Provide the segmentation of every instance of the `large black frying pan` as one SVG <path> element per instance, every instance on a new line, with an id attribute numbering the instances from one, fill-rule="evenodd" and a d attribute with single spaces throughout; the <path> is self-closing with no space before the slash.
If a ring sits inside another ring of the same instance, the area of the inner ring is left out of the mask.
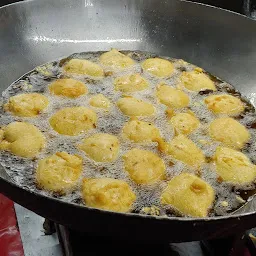
<path id="1" fill-rule="evenodd" d="M 2 91 L 20 76 L 38 65 L 70 54 L 74 52 L 108 50 L 112 47 L 120 49 L 143 50 L 177 58 L 181 58 L 204 68 L 208 71 L 231 83 L 252 101 L 256 99 L 256 22 L 238 14 L 207 6 L 183 1 L 160 0 L 37 0 L 9 5 L 0 9 L 0 85 Z M 14 184 L 2 168 L 0 172 L 0 192 L 6 195 L 18 203 L 39 214 L 58 223 L 83 231 L 120 237 L 161 241 L 183 241 L 207 239 L 236 233 L 252 227 L 256 226 L 256 203 L 253 199 L 242 209 L 230 216 L 199 219 L 189 218 L 168 218 L 143 216 L 132 214 L 122 214 L 90 209 L 33 193 Z"/>

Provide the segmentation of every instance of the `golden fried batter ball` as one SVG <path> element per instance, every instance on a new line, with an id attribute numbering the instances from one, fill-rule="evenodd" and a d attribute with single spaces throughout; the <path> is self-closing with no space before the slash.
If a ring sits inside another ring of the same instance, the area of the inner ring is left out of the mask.
<path id="1" fill-rule="evenodd" d="M 102 94 L 97 94 L 91 97 L 89 102 L 91 106 L 98 108 L 102 108 L 107 109 L 110 107 L 111 103 L 109 99 L 107 98 Z"/>
<path id="2" fill-rule="evenodd" d="M 248 183 L 250 183 L 256 180 L 256 166 L 251 163 L 247 156 L 240 152 L 232 149 L 230 148 L 222 147 L 218 147 L 215 154 L 214 158 L 216 166 L 216 170 L 218 174 L 223 180 L 224 181 L 230 182 L 234 184 L 241 185 Z"/>
<path id="3" fill-rule="evenodd" d="M 150 103 L 133 97 L 123 97 L 117 101 L 117 105 L 123 114 L 129 116 L 150 116 L 154 114 L 155 110 L 154 106 Z"/>
<path id="4" fill-rule="evenodd" d="M 167 119 L 169 120 L 174 116 L 176 115 L 175 111 L 171 108 L 167 108 L 165 112 Z"/>
<path id="5" fill-rule="evenodd" d="M 216 114 L 226 114 L 230 116 L 235 116 L 240 114 L 244 111 L 244 107 L 245 108 L 243 103 L 240 99 L 235 97 L 231 95 L 225 94 L 222 94 L 218 95 L 212 95 L 205 98 L 205 101 L 204 101 L 207 106 L 209 110 Z"/>
<path id="6" fill-rule="evenodd" d="M 117 50 L 115 49 L 113 49 L 105 53 L 103 53 L 100 57 L 100 61 L 102 65 L 114 68 L 121 69 L 127 68 L 134 65 L 136 63 L 131 58 L 121 53 Z"/>
<path id="7" fill-rule="evenodd" d="M 66 135 L 75 136 L 83 132 L 87 131 L 96 127 L 97 117 L 96 113 L 92 110 L 84 107 L 68 107 L 60 110 L 55 113 L 49 120 L 50 124 L 55 131 L 61 134 Z"/>
<path id="8" fill-rule="evenodd" d="M 152 205 L 148 207 L 147 206 L 142 208 L 140 211 L 140 213 L 153 216 L 160 216 L 160 208 L 154 205 Z"/>
<path id="9" fill-rule="evenodd" d="M 144 70 L 155 76 L 165 78 L 163 77 L 168 77 L 172 75 L 174 71 L 174 67 L 172 63 L 169 61 L 164 59 L 158 58 L 150 58 L 146 60 L 141 65 Z"/>
<path id="10" fill-rule="evenodd" d="M 118 156 L 119 150 L 119 141 L 117 137 L 113 135 L 109 134 L 99 133 L 91 136 L 85 139 L 81 145 L 79 145 L 79 148 L 85 152 L 90 158 L 97 162 L 110 162 L 115 161 Z"/>
<path id="11" fill-rule="evenodd" d="M 49 85 L 49 89 L 52 95 L 53 94 L 58 96 L 62 96 L 70 98 L 76 98 L 80 96 L 88 93 L 88 90 L 84 83 L 83 83 L 80 81 L 73 79 L 58 79 Z"/>
<path id="12" fill-rule="evenodd" d="M 165 177 L 165 165 L 162 159 L 152 152 L 150 151 L 138 149 L 134 148 L 134 149 L 128 151 L 123 157 L 125 170 L 128 172 L 131 178 L 135 183 L 140 184 L 151 184 L 158 181 L 163 180 Z"/>
<path id="13" fill-rule="evenodd" d="M 215 193 L 212 187 L 208 183 L 194 175 L 187 173 L 183 173 L 175 177 L 170 180 L 167 187 L 163 192 L 161 196 L 161 203 L 164 205 L 170 205 L 179 212 L 184 215 L 188 215 L 194 217 L 206 217 L 209 211 L 213 204 L 215 197 Z"/>
<path id="14" fill-rule="evenodd" d="M 8 103 L 7 102 L 4 106 L 4 110 L 12 112 L 12 114 L 16 116 L 27 117 L 31 117 L 39 115 L 48 105 L 49 102 L 47 98 L 43 95 L 36 93 L 30 93 L 26 94 L 21 94 L 14 96 L 10 97 Z"/>
<path id="15" fill-rule="evenodd" d="M 183 108 L 188 106 L 190 100 L 188 95 L 182 91 L 177 89 L 173 88 L 170 86 L 163 84 L 161 84 L 157 86 L 157 90 L 156 95 L 160 102 L 171 108 Z"/>
<path id="16" fill-rule="evenodd" d="M 122 131 L 124 136 L 129 139 L 135 142 L 141 142 L 156 141 L 156 139 L 160 137 L 160 133 L 157 127 L 150 123 L 142 121 L 140 121 L 137 119 L 131 119 L 130 121 L 125 124 Z"/>
<path id="17" fill-rule="evenodd" d="M 188 165 L 197 167 L 198 166 L 199 166 L 205 162 L 205 158 L 203 152 L 198 148 L 194 142 L 182 134 L 178 134 L 180 135 L 174 137 L 168 145 L 168 152 L 172 157 L 185 163 Z"/>
<path id="18" fill-rule="evenodd" d="M 72 155 L 65 152 L 57 152 L 55 154 L 40 160 L 36 172 L 36 180 L 38 185 L 43 189 L 53 192 L 57 192 L 63 194 L 67 192 L 72 189 L 74 189 L 77 184 L 82 172 L 82 158 L 76 155 Z"/>
<path id="19" fill-rule="evenodd" d="M 148 88 L 148 81 L 139 74 L 132 74 L 128 75 L 125 75 L 121 77 L 116 78 L 114 81 L 115 90 L 120 91 L 124 93 L 126 93 L 140 91 L 144 90 Z"/>
<path id="20" fill-rule="evenodd" d="M 104 76 L 104 72 L 102 68 L 97 64 L 87 60 L 81 59 L 71 59 L 64 67 L 64 71 L 68 73 L 72 73 L 80 75 L 86 75 L 94 77 L 102 77 Z"/>
<path id="21" fill-rule="evenodd" d="M 181 82 L 181 86 L 182 85 L 187 89 L 193 91 L 198 92 L 202 90 L 207 90 L 205 89 L 216 91 L 216 88 L 213 81 L 205 74 L 204 74 L 200 68 L 197 68 L 192 71 L 184 72 L 183 71 L 180 78 Z"/>
<path id="22" fill-rule="evenodd" d="M 209 134 L 211 138 L 217 141 L 221 142 L 225 145 L 236 149 L 240 149 L 243 148 L 244 144 L 248 142 L 250 138 L 250 134 L 246 128 L 244 126 L 234 119 L 229 117 L 227 118 L 220 118 L 216 119 L 210 123 L 209 130 Z"/>
<path id="23" fill-rule="evenodd" d="M 27 158 L 35 157 L 42 149 L 45 145 L 45 139 L 43 135 L 39 129 L 33 125 L 29 123 L 23 122 L 13 122 L 4 127 L 0 132 L 0 150 L 7 150 L 11 151 L 15 155 Z"/>
<path id="24" fill-rule="evenodd" d="M 108 178 L 95 178 L 91 179 L 84 179 L 83 183 L 82 192 L 82 197 L 84 201 L 87 206 L 106 210 L 118 212 L 129 212 L 131 209 L 133 204 L 136 199 L 136 196 L 130 187 L 125 181 L 116 179 Z"/>
<path id="25" fill-rule="evenodd" d="M 194 115 L 190 113 L 179 113 L 175 115 L 170 119 L 170 122 L 175 131 L 176 134 L 180 134 L 181 133 L 185 135 L 189 135 L 199 127 L 200 123 L 197 117 Z"/>

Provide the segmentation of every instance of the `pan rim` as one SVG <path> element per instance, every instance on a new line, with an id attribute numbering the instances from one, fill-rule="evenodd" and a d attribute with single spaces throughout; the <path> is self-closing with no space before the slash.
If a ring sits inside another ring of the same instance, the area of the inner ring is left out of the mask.
<path id="1" fill-rule="evenodd" d="M 210 8 L 215 9 L 229 13 L 233 14 L 234 15 L 239 16 L 243 18 L 245 18 L 249 20 L 253 20 L 253 19 L 243 14 L 233 11 L 219 7 L 214 6 L 207 4 L 196 2 L 192 2 L 188 0 L 173 0 L 177 2 L 182 2 L 188 4 L 202 6 L 204 8 Z M 0 12 L 3 9 L 16 5 L 24 5 L 29 3 L 30 2 L 36 2 L 36 0 L 24 0 L 22 1 L 16 2 L 5 5 L 1 7 L 0 8 Z"/>

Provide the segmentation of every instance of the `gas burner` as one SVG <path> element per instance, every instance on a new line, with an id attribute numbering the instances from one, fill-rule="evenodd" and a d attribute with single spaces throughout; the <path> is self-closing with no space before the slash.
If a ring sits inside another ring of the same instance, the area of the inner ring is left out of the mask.
<path id="1" fill-rule="evenodd" d="M 203 256 L 205 255 L 202 250 L 199 242 L 191 242 L 175 244 L 165 244 L 167 243 L 159 244 L 150 244 L 145 241 L 141 241 L 129 240 L 122 240 L 117 237 L 111 237 L 97 236 L 92 234 L 82 233 L 77 231 L 71 230 L 61 225 L 56 225 L 56 229 L 58 234 L 59 240 L 63 250 L 63 255 L 65 256 L 100 255 L 110 255 L 114 256 L 122 254 L 129 255 L 157 255 L 166 256 L 164 255 L 182 256 L 189 255 L 185 252 L 190 252 L 189 256 Z"/>
<path id="2" fill-rule="evenodd" d="M 223 256 L 251 256 L 256 255 L 256 244 L 254 243 L 255 239 L 251 232 L 245 232 L 244 234 L 240 234 L 233 237 L 224 238 L 208 241 L 200 241 L 180 243 L 170 243 L 154 244 L 143 241 L 126 240 L 122 240 L 117 237 L 110 237 L 98 236 L 91 234 L 83 233 L 75 231 L 61 225 L 55 225 L 64 256 L 101 255 L 120 255 L 121 253 L 125 253 L 125 255 L 145 255 L 149 256 L 158 255 L 165 256 L 169 255 L 178 256 L 216 256 L 214 255 Z"/>

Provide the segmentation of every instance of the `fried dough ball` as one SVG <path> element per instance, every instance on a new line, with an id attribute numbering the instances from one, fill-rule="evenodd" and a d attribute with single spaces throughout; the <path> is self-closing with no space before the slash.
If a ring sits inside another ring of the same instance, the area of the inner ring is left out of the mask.
<path id="1" fill-rule="evenodd" d="M 157 127 L 150 123 L 142 121 L 140 121 L 137 119 L 131 119 L 130 121 L 125 124 L 122 131 L 124 136 L 131 140 L 135 142 L 143 142 L 154 141 L 158 138 L 160 137 L 160 133 Z"/>
<path id="2" fill-rule="evenodd" d="M 193 91 L 198 92 L 202 90 L 211 90 L 216 91 L 216 88 L 213 81 L 205 74 L 204 74 L 200 68 L 197 68 L 192 71 L 184 72 L 183 71 L 180 78 L 181 82 L 181 86 L 182 85 L 187 89 Z"/>
<path id="3" fill-rule="evenodd" d="M 148 81 L 139 74 L 132 74 L 128 75 L 125 75 L 121 77 L 116 78 L 114 81 L 115 90 L 122 91 L 120 92 L 126 93 L 140 91 L 144 90 L 148 88 Z"/>
<path id="4" fill-rule="evenodd" d="M 29 123 L 23 122 L 13 122 L 4 127 L 0 132 L 0 150 L 7 150 L 11 151 L 15 155 L 27 158 L 35 157 L 41 150 L 45 145 L 45 139 L 43 135 L 39 129 L 33 125 Z"/>
<path id="5" fill-rule="evenodd" d="M 174 137 L 168 145 L 168 154 L 169 154 L 176 159 L 181 161 L 188 165 L 197 167 L 198 166 L 199 166 L 205 162 L 205 158 L 203 152 L 198 148 L 194 142 L 182 134 L 178 134 L 180 135 Z"/>
<path id="6" fill-rule="evenodd" d="M 175 111 L 171 108 L 167 108 L 165 112 L 167 119 L 169 120 L 174 116 L 176 115 Z"/>
<path id="7" fill-rule="evenodd" d="M 88 93 L 88 90 L 84 83 L 83 83 L 80 81 L 73 79 L 58 79 L 49 85 L 49 89 L 52 95 L 53 94 L 58 96 L 62 96 L 70 98 L 76 98 L 80 96 Z"/>
<path id="8" fill-rule="evenodd" d="M 226 94 L 223 94 L 219 95 L 212 95 L 205 98 L 205 101 L 204 101 L 207 106 L 209 110 L 216 114 L 226 114 L 230 116 L 235 116 L 240 114 L 244 111 L 244 107 L 245 108 L 243 103 L 240 99 L 235 97 L 231 95 Z"/>
<path id="9" fill-rule="evenodd" d="M 209 130 L 209 134 L 211 138 L 217 141 L 221 142 L 225 145 L 236 149 L 240 149 L 248 142 L 250 138 L 250 134 L 246 128 L 241 124 L 237 121 L 232 118 L 227 117 L 229 118 L 220 118 L 216 119 L 210 123 Z"/>
<path id="10" fill-rule="evenodd" d="M 26 94 L 21 94 L 14 96 L 10 97 L 8 103 L 7 102 L 4 106 L 4 110 L 12 112 L 13 115 L 23 117 L 31 117 L 39 115 L 48 105 L 49 103 L 48 98 L 43 95 L 36 93 L 30 93 Z"/>
<path id="11" fill-rule="evenodd" d="M 194 175 L 187 173 L 183 173 L 175 177 L 170 180 L 167 187 L 163 192 L 161 196 L 161 203 L 164 205 L 169 205 L 173 207 L 177 210 L 182 214 L 187 215 L 194 217 L 206 217 L 209 211 L 213 204 L 215 198 L 215 194 L 213 189 L 208 183 Z"/>
<path id="12" fill-rule="evenodd" d="M 169 61 L 164 59 L 158 58 L 149 58 L 142 63 L 142 68 L 151 74 L 157 77 L 168 77 L 172 75 L 174 71 L 174 67 L 172 63 Z"/>
<path id="13" fill-rule="evenodd" d="M 42 189 L 63 194 L 64 194 L 70 190 L 75 188 L 81 175 L 82 171 L 82 158 L 76 155 L 72 155 L 65 152 L 57 152 L 55 154 L 40 160 L 36 172 L 36 180 L 38 184 Z"/>
<path id="14" fill-rule="evenodd" d="M 97 64 L 87 60 L 81 59 L 71 59 L 64 67 L 65 72 L 70 73 L 72 73 L 80 75 L 86 75 L 96 77 L 102 77 L 104 76 L 104 72 L 102 68 Z"/>
<path id="15" fill-rule="evenodd" d="M 162 159 L 152 152 L 150 151 L 138 149 L 134 148 L 126 153 L 123 157 L 125 170 L 128 172 L 131 178 L 135 183 L 140 184 L 151 184 L 158 181 L 163 180 L 165 177 L 165 165 Z"/>
<path id="16" fill-rule="evenodd" d="M 107 109 L 110 107 L 111 103 L 108 98 L 107 98 L 102 94 L 97 94 L 93 96 L 92 96 L 89 102 L 91 106 L 98 108 L 102 108 Z"/>
<path id="17" fill-rule="evenodd" d="M 154 114 L 155 110 L 154 106 L 151 104 L 145 101 L 132 97 L 123 97 L 117 101 L 117 105 L 123 114 L 129 116 L 149 116 Z"/>
<path id="18" fill-rule="evenodd" d="M 218 147 L 215 154 L 214 158 L 216 166 L 216 170 L 218 174 L 223 180 L 224 181 L 230 182 L 234 184 L 241 185 L 248 183 L 250 183 L 256 180 L 256 166 L 251 163 L 247 156 L 240 152 L 232 149 L 230 148 L 222 147 Z"/>
<path id="19" fill-rule="evenodd" d="M 96 113 L 92 110 L 84 107 L 68 107 L 60 110 L 55 113 L 49 120 L 50 124 L 55 131 L 61 134 L 66 135 L 75 136 L 83 132 L 87 131 L 96 127 L 97 117 Z"/>
<path id="20" fill-rule="evenodd" d="M 148 207 L 147 206 L 142 208 L 140 211 L 140 213 L 147 215 L 154 216 L 160 216 L 160 208 L 156 207 L 158 206 L 152 205 Z"/>
<path id="21" fill-rule="evenodd" d="M 94 178 L 92 179 L 84 179 L 82 190 L 82 196 L 84 201 L 87 206 L 106 210 L 118 212 L 129 212 L 131 209 L 134 202 L 136 198 L 135 194 L 130 187 L 125 181 L 116 179 L 108 178 Z"/>
<path id="22" fill-rule="evenodd" d="M 173 88 L 170 86 L 163 84 L 161 84 L 157 86 L 157 90 L 156 95 L 160 102 L 171 108 L 183 108 L 188 106 L 190 100 L 188 95 L 182 91 L 177 89 Z"/>
<path id="23" fill-rule="evenodd" d="M 91 136 L 87 138 L 83 141 L 83 144 L 79 145 L 79 148 L 85 152 L 90 158 L 97 162 L 110 162 L 115 161 L 118 156 L 119 150 L 119 141 L 117 137 L 113 135 L 109 134 L 99 133 Z"/>
<path id="24" fill-rule="evenodd" d="M 180 134 L 181 133 L 185 135 L 189 135 L 199 127 L 200 123 L 198 119 L 195 115 L 188 113 L 179 113 L 175 115 L 170 119 L 170 122 L 175 131 L 176 134 Z"/>
<path id="25" fill-rule="evenodd" d="M 115 49 L 113 49 L 105 53 L 103 53 L 100 57 L 100 61 L 102 65 L 114 68 L 120 69 L 124 69 L 134 65 L 136 63 L 131 58 L 121 53 L 117 50 Z"/>

